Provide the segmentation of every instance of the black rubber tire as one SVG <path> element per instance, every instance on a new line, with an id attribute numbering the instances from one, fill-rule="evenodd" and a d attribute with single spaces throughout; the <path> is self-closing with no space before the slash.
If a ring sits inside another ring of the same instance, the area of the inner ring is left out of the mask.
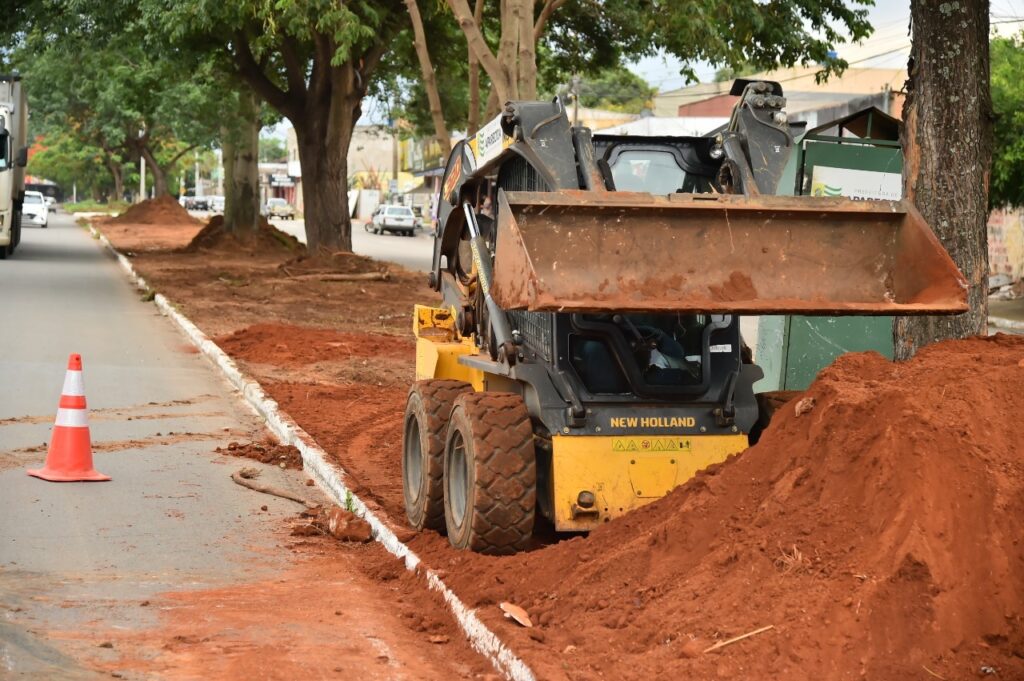
<path id="1" fill-rule="evenodd" d="M 404 418 L 402 469 L 403 491 L 406 514 L 411 526 L 417 530 L 430 529 L 441 531 L 445 530 L 445 517 L 443 495 L 444 448 L 448 422 L 455 401 L 461 394 L 473 392 L 472 385 L 461 381 L 447 380 L 422 380 L 414 383 L 410 389 Z"/>
<path id="2" fill-rule="evenodd" d="M 526 549 L 531 539 L 535 520 L 537 476 L 532 424 L 522 397 L 516 394 L 482 392 L 462 395 L 455 401 L 446 437 L 444 461 L 444 502 L 446 527 L 450 543 L 455 547 L 493 555 L 507 555 Z"/>

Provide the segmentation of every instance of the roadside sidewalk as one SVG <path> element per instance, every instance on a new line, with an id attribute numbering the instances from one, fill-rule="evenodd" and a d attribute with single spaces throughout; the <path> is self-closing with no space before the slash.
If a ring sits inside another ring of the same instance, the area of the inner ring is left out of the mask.
<path id="1" fill-rule="evenodd" d="M 321 503 L 303 472 L 218 454 L 233 442 L 262 441 L 267 433 L 259 421 L 167 320 L 129 286 L 114 260 L 66 216 L 52 217 L 50 229 L 27 232 L 17 257 L 0 267 L 0 282 L 10 302 L 0 345 L 0 365 L 7 389 L 0 391 L 0 612 L 0 677 L 18 679 L 98 678 L 97 672 L 122 678 L 284 679 L 351 675 L 369 679 L 474 678 L 487 673 L 488 665 L 467 646 L 448 621 L 430 616 L 439 605 L 402 578 L 401 566 L 376 545 L 353 545 L 288 534 L 303 505 L 236 486 L 229 474 L 243 467 L 259 469 L 263 481 Z M 114 477 L 110 483 L 52 484 L 25 475 L 24 468 L 43 462 L 68 352 L 81 352 L 97 469 Z"/>

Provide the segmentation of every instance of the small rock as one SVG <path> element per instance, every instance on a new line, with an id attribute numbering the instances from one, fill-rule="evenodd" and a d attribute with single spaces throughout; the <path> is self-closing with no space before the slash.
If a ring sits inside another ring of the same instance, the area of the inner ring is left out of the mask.
<path id="1" fill-rule="evenodd" d="M 268 511 L 268 506 L 266 505 L 262 505 L 260 508 L 261 511 Z"/>
<path id="2" fill-rule="evenodd" d="M 795 404 L 795 415 L 798 417 L 803 415 L 812 411 L 815 405 L 815 399 L 809 396 L 801 399 Z"/>
<path id="3" fill-rule="evenodd" d="M 528 631 L 528 636 L 533 640 L 539 643 L 545 643 L 545 636 L 543 632 L 535 628 L 533 628 Z"/>
<path id="4" fill-rule="evenodd" d="M 340 541 L 367 542 L 372 540 L 372 530 L 369 523 L 344 509 L 335 507 L 328 510 L 324 519 L 320 522 L 323 528 L 332 536 Z"/>
<path id="5" fill-rule="evenodd" d="M 307 487 L 308 486 L 314 486 L 315 482 L 311 479 L 307 479 L 305 483 Z"/>
<path id="6" fill-rule="evenodd" d="M 446 644 L 449 642 L 449 638 L 444 635 L 433 635 L 428 638 L 430 643 L 437 645 Z"/>
<path id="7" fill-rule="evenodd" d="M 570 644 L 565 647 L 562 652 L 564 654 L 568 654 L 575 653 L 577 649 L 578 648 L 574 645 Z"/>
<path id="8" fill-rule="evenodd" d="M 149 600 L 145 600 L 140 603 L 141 608 L 142 607 L 145 607 L 150 605 L 150 601 Z"/>
<path id="9" fill-rule="evenodd" d="M 114 647 L 112 642 L 108 641 L 100 643 L 98 647 L 103 648 L 111 649 Z"/>

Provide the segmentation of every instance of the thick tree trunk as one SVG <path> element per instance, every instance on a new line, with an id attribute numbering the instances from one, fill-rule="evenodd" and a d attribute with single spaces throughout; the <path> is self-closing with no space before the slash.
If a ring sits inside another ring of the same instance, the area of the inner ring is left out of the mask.
<path id="1" fill-rule="evenodd" d="M 911 0 L 913 36 L 907 98 L 904 107 L 904 180 L 906 197 L 912 200 L 966 277 L 970 312 L 955 316 L 897 317 L 894 326 L 895 354 L 898 359 L 911 358 L 919 348 L 938 340 L 984 334 L 987 322 L 987 194 L 992 144 L 992 117 L 989 84 L 989 2 L 985 0 L 962 0 L 950 3 L 939 0 Z"/>
<path id="2" fill-rule="evenodd" d="M 257 232 L 259 225 L 258 139 L 260 127 L 258 98 L 251 90 L 243 87 L 239 93 L 239 104 L 237 121 L 232 129 L 224 134 L 223 146 L 225 177 L 225 197 L 224 230 L 240 234 Z"/>
<path id="3" fill-rule="evenodd" d="M 154 197 L 160 197 L 169 194 L 165 170 L 159 166 L 148 147 L 143 146 L 141 152 L 146 161 L 146 172 L 151 175 L 153 181 Z"/>
<path id="4" fill-rule="evenodd" d="M 303 206 L 307 246 L 310 253 L 352 251 L 351 228 L 347 196 L 347 158 L 352 132 L 357 115 L 350 110 L 347 116 L 341 116 L 334 131 L 327 131 L 325 117 L 311 116 L 314 120 L 301 127 L 295 125 L 302 177 Z"/>
<path id="5" fill-rule="evenodd" d="M 427 44 L 423 23 L 416 0 L 405 0 L 413 27 L 414 33 L 414 44 L 423 77 L 423 83 L 428 99 L 432 119 L 435 129 L 435 135 L 443 156 L 447 158 L 451 150 L 450 136 L 446 126 L 436 79 Z"/>

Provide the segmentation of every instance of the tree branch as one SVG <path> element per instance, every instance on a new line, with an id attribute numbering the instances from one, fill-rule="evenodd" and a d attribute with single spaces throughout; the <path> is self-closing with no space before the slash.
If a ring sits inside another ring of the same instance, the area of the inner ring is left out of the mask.
<path id="1" fill-rule="evenodd" d="M 448 5 L 453 12 L 466 38 L 471 50 L 473 50 L 495 87 L 499 89 L 499 96 L 504 99 L 507 93 L 507 79 L 496 56 L 492 53 L 470 11 L 467 0 L 447 0 Z"/>
<path id="2" fill-rule="evenodd" d="M 533 14 L 534 0 L 520 0 L 518 22 L 518 67 L 517 71 L 519 96 L 523 99 L 531 100 L 536 98 L 536 66 L 535 43 L 533 27 Z"/>
<path id="3" fill-rule="evenodd" d="M 234 42 L 235 48 L 231 52 L 231 56 L 241 77 L 268 103 L 290 119 L 298 119 L 301 115 L 300 97 L 296 95 L 291 96 L 276 85 L 268 78 L 263 69 L 256 61 L 248 44 L 247 38 L 243 31 L 237 31 Z"/>
<path id="4" fill-rule="evenodd" d="M 417 4 L 417 0 L 404 0 L 413 26 L 414 38 L 414 44 L 423 77 L 423 83 L 428 99 L 432 119 L 435 129 L 435 135 L 442 152 L 446 157 L 451 150 L 450 139 L 445 122 L 436 78 L 427 44 L 423 22 Z"/>
<path id="5" fill-rule="evenodd" d="M 315 48 L 313 62 L 313 66 L 310 81 L 310 90 L 312 101 L 322 101 L 327 92 L 330 81 L 330 74 L 333 67 L 331 61 L 334 53 L 332 40 L 326 35 L 314 31 L 313 38 Z"/>
<path id="6" fill-rule="evenodd" d="M 533 33 L 535 43 L 542 37 L 548 21 L 553 13 L 559 8 L 565 4 L 568 0 L 545 0 L 545 3 L 534 25 Z"/>
<path id="7" fill-rule="evenodd" d="M 199 144 L 193 144 L 184 149 L 171 158 L 167 165 L 172 168 L 184 155 L 200 146 Z"/>
<path id="8" fill-rule="evenodd" d="M 281 34 L 279 42 L 281 56 L 284 62 L 289 94 L 302 95 L 307 94 L 306 77 L 306 68 L 305 61 L 299 56 L 296 43 L 292 37 L 287 34 Z"/>

